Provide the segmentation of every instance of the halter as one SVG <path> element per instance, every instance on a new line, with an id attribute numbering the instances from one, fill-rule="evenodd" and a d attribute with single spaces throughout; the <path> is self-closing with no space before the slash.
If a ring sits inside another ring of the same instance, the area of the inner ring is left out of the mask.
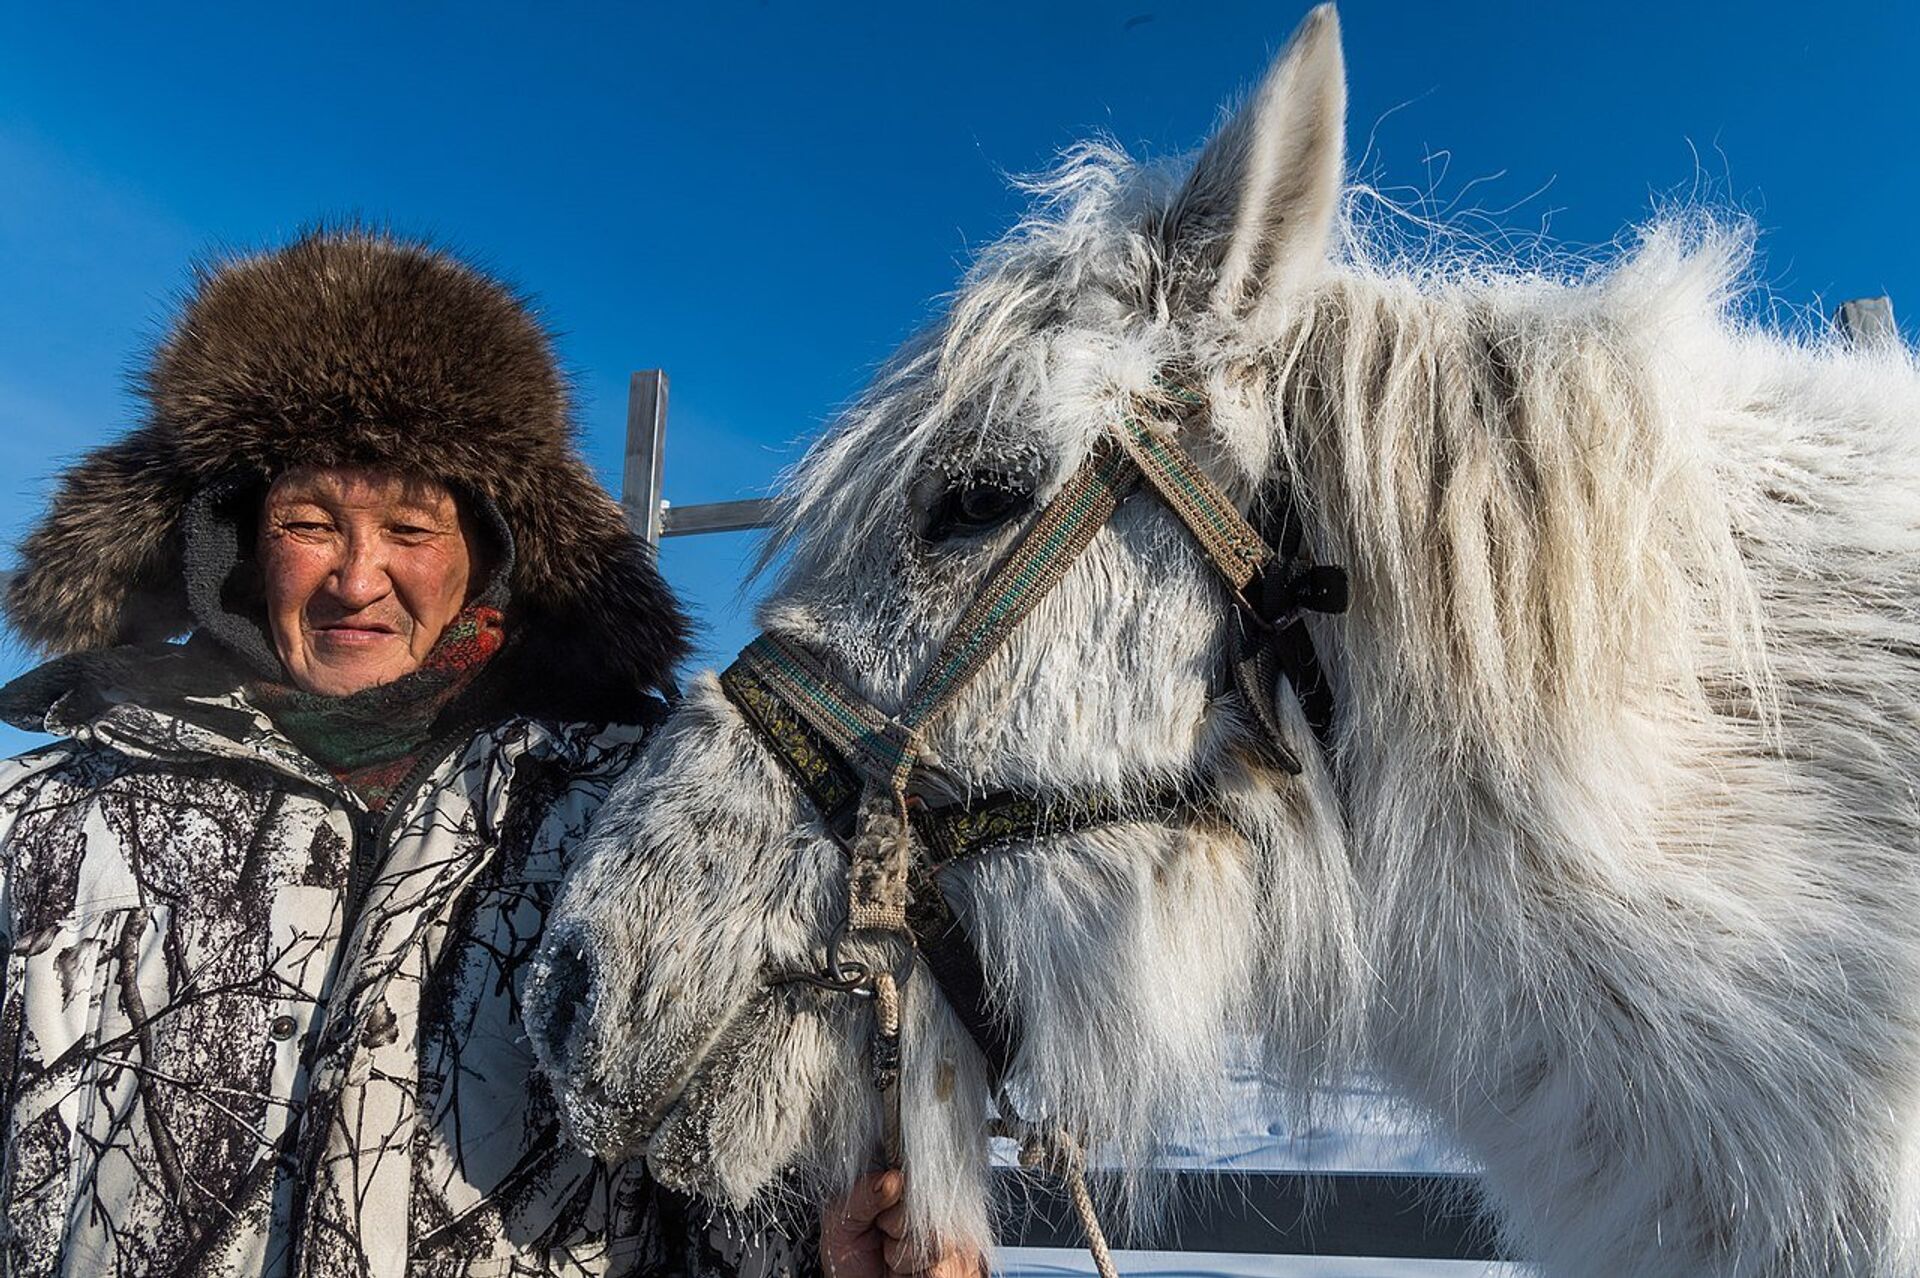
<path id="1" fill-rule="evenodd" d="M 790 774 L 850 858 L 847 914 L 828 942 L 825 971 L 775 976 L 773 983 L 802 983 L 875 1001 L 870 1067 L 884 1104 L 886 1152 L 890 1165 L 899 1165 L 900 986 L 918 954 L 1000 1083 L 1013 1059 L 1013 1032 L 987 1005 L 980 959 L 935 880 L 941 869 L 1001 846 L 1110 823 L 1191 819 L 1211 806 L 1207 788 L 1194 783 L 1143 796 L 1094 792 L 1053 797 L 1008 791 L 930 808 L 907 791 L 925 752 L 925 734 L 1036 604 L 1055 588 L 1117 507 L 1144 482 L 1188 528 L 1234 600 L 1226 662 L 1270 762 L 1292 775 L 1302 771 L 1273 705 L 1279 679 L 1289 682 L 1323 750 L 1329 745 L 1334 704 L 1301 616 L 1306 612 L 1339 613 L 1347 607 L 1347 577 L 1341 568 L 1312 565 L 1302 557 L 1302 524 L 1284 487 L 1267 501 L 1272 540 L 1261 534 L 1164 428 L 1123 411 L 987 579 L 897 716 L 883 713 L 834 677 L 816 655 L 781 635 L 760 634 L 721 676 L 722 689 Z M 1098 1262 L 1106 1251 L 1069 1137 L 1052 1132 L 1052 1159 L 1067 1175 Z M 855 932 L 891 936 L 901 943 L 901 967 L 879 972 L 842 957 L 843 942 Z M 1202 401 L 1189 391 L 1168 392 L 1189 407 Z M 1038 1159 L 1041 1143 L 1028 1139 L 1028 1153 Z"/>

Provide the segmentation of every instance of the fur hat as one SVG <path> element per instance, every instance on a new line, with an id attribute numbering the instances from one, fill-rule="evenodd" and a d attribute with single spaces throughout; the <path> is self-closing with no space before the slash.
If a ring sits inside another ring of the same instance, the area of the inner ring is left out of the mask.
<path id="1" fill-rule="evenodd" d="M 517 292 L 434 246 L 355 226 L 312 230 L 282 249 L 202 265 L 174 325 L 155 350 L 138 384 L 150 406 L 144 424 L 68 469 L 46 515 L 27 538 L 5 603 L 8 622 L 30 644 L 57 655 L 176 636 L 193 627 L 182 557 L 184 520 L 197 494 L 249 474 L 265 479 L 300 466 L 364 465 L 430 477 L 493 505 L 512 539 L 509 618 L 523 655 L 539 653 L 541 675 L 575 684 L 665 688 L 686 649 L 686 621 L 644 542 L 629 530 L 619 506 L 594 479 L 575 447 L 567 383 L 556 364 L 551 336 Z"/>

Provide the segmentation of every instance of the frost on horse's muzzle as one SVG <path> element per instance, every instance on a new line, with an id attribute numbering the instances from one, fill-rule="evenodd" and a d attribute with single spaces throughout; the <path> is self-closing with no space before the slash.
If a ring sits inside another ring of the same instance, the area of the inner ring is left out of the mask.
<path id="1" fill-rule="evenodd" d="M 645 1034 L 608 1033 L 607 1017 L 638 1017 L 638 1008 L 619 1006 L 617 988 L 599 973 L 589 940 L 576 930 L 551 934 L 536 959 L 527 992 L 525 1022 L 536 1055 L 553 1084 L 562 1119 L 571 1141 L 609 1160 L 627 1157 L 647 1146 L 663 1128 L 676 1131 L 685 1126 L 676 1109 L 700 1075 L 714 1065 L 717 1046 L 740 1038 L 729 1029 L 746 1018 L 744 1009 L 730 1016 L 695 1018 L 681 1014 L 650 1018 Z M 620 1041 L 629 1053 L 624 1060 L 611 1059 L 608 1040 Z M 691 1170 L 698 1161 L 683 1149 L 675 1161 Z"/>

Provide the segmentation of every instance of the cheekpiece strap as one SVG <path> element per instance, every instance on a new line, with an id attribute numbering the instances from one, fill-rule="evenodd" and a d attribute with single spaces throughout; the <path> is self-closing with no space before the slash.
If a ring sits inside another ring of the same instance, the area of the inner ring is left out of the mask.
<path id="1" fill-rule="evenodd" d="M 1270 762 L 1289 775 L 1298 776 L 1303 770 L 1303 765 L 1288 741 L 1280 720 L 1276 700 L 1278 681 L 1285 673 L 1278 661 L 1274 646 L 1265 635 L 1249 634 L 1250 624 L 1245 615 L 1237 615 L 1229 621 L 1229 664 L 1235 690 L 1257 729 L 1257 740 Z"/>
<path id="2" fill-rule="evenodd" d="M 788 706 L 832 749 L 869 779 L 859 799 L 850 850 L 847 931 L 882 931 L 908 935 L 906 912 L 911 845 L 904 793 L 921 747 L 916 733 L 873 707 L 830 676 L 812 654 L 776 635 L 762 634 L 751 643 L 736 662 L 748 681 Z"/>
<path id="3" fill-rule="evenodd" d="M 1044 509 L 1008 556 L 997 566 L 951 632 L 936 661 L 916 691 L 901 721 L 917 729 L 931 722 L 968 683 L 1024 617 L 1058 585 L 1134 483 L 1134 468 L 1125 451 L 1104 438 Z"/>
<path id="4" fill-rule="evenodd" d="M 1199 467 L 1190 454 L 1152 426 L 1133 416 L 1122 418 L 1116 432 L 1129 457 L 1168 506 L 1188 528 L 1211 563 L 1237 593 L 1242 592 L 1258 570 L 1273 557 L 1273 551 L 1222 490 Z"/>
<path id="5" fill-rule="evenodd" d="M 852 837 L 864 779 L 846 762 L 839 748 L 802 718 L 787 700 L 760 674 L 758 666 L 743 656 L 720 674 L 719 685 L 799 787 L 826 827 L 842 842 Z"/>

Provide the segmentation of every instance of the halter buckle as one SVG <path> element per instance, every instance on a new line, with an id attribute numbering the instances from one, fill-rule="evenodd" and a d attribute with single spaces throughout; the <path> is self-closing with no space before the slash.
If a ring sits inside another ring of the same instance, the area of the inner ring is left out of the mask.
<path id="1" fill-rule="evenodd" d="M 1316 565 L 1295 569 L 1292 563 L 1275 556 L 1265 561 L 1248 581 L 1245 588 L 1232 592 L 1242 614 L 1255 628 L 1270 636 L 1295 623 L 1306 612 L 1330 615 L 1345 613 L 1349 604 L 1349 580 L 1344 568 L 1332 565 Z"/>

